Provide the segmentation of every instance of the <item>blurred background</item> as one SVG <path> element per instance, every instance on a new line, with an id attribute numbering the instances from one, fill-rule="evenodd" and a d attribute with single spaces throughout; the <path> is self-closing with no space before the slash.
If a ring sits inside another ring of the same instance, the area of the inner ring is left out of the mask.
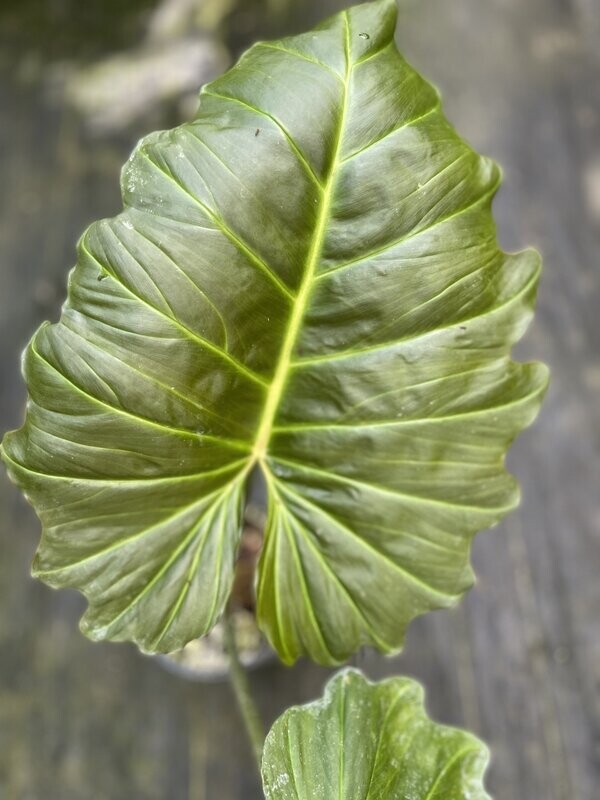
<path id="1" fill-rule="evenodd" d="M 523 485 L 523 505 L 502 525 L 478 538 L 473 551 L 478 584 L 458 610 L 436 612 L 412 624 L 404 654 L 392 660 L 362 653 L 353 661 L 374 677 L 401 672 L 417 676 L 426 686 L 429 712 L 440 721 L 468 727 L 493 749 L 487 787 L 497 800 L 595 800 L 600 782 L 600 168 L 600 3 L 595 0 L 400 0 L 399 45 L 411 62 L 442 89 L 447 115 L 475 147 L 503 164 L 506 179 L 495 204 L 501 242 L 507 250 L 535 244 L 546 258 L 537 318 L 517 355 L 547 360 L 554 376 L 540 420 L 514 446 L 508 463 Z M 339 0 L 0 0 L 0 430 L 19 426 L 26 396 L 19 372 L 19 354 L 41 320 L 57 318 L 78 235 L 89 222 L 120 210 L 118 172 L 140 134 L 186 120 L 194 111 L 198 87 L 225 69 L 253 40 L 298 32 L 345 4 Z M 127 645 L 91 644 L 77 630 L 84 601 L 73 592 L 56 593 L 29 578 L 29 565 L 39 537 L 39 523 L 4 473 L 0 475 L 0 798 L 9 800 L 254 800 L 262 794 L 229 686 L 192 683 L 174 675 Z M 291 669 L 271 664 L 252 673 L 252 683 L 268 723 L 288 705 L 318 696 L 328 672 L 303 662 Z"/>

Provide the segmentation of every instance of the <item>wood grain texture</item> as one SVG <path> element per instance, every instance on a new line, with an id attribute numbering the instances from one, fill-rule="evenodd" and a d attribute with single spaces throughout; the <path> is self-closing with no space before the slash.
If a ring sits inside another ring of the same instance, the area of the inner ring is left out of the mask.
<path id="1" fill-rule="evenodd" d="M 600 7 L 595 0 L 422 0 L 403 4 L 398 43 L 412 62 L 443 90 L 447 114 L 476 148 L 502 162 L 506 179 L 496 204 L 501 242 L 509 250 L 537 244 L 546 259 L 536 322 L 518 354 L 547 360 L 554 376 L 540 421 L 517 442 L 508 462 L 522 483 L 523 506 L 502 525 L 477 539 L 473 555 L 479 583 L 456 612 L 438 611 L 412 625 L 404 655 L 390 661 L 367 653 L 354 660 L 373 677 L 401 672 L 416 676 L 427 686 L 429 712 L 440 721 L 467 726 L 493 748 L 488 787 L 495 800 L 595 800 L 600 779 L 600 491 L 600 47 Z M 8 480 L 0 479 L 0 797 L 12 800 L 251 800 L 261 796 L 229 687 L 185 684 L 127 646 L 91 644 L 76 629 L 83 605 L 76 594 L 52 592 L 27 577 L 40 526 Z M 79 121 L 46 101 L 34 54 L 4 42 L 0 57 L 0 175 L 0 424 L 3 429 L 19 425 L 24 399 L 18 355 L 39 321 L 57 316 L 76 239 L 87 222 L 119 209 L 117 174 L 133 139 L 92 141 L 83 134 Z M 271 721 L 286 706 L 318 695 L 327 672 L 303 662 L 292 670 L 272 666 L 251 677 L 266 718 Z M 305 28 L 323 12 L 313 0 L 296 13 L 295 28 Z"/>

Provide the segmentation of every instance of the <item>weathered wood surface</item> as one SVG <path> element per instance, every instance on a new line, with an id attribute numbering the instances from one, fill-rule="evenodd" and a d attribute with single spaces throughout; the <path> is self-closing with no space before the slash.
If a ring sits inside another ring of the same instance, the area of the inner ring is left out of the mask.
<path id="1" fill-rule="evenodd" d="M 438 612 L 413 624 L 404 655 L 391 661 L 364 654 L 356 659 L 373 677 L 398 671 L 415 675 L 426 685 L 430 712 L 440 720 L 469 727 L 491 745 L 493 755 L 488 784 L 496 800 L 593 800 L 598 797 L 600 746 L 598 691 L 600 687 L 600 135 L 600 6 L 596 0 L 424 0 L 404 4 L 398 37 L 408 57 L 443 89 L 448 115 L 478 149 L 499 159 L 507 177 L 496 206 L 502 243 L 511 250 L 533 243 L 543 251 L 546 263 L 536 323 L 518 353 L 550 362 L 554 378 L 540 421 L 518 441 L 508 461 L 524 488 L 522 508 L 493 532 L 481 535 L 473 548 L 478 584 L 458 610 Z M 246 800 L 261 797 L 248 749 L 228 687 L 185 684 L 127 646 L 91 644 L 76 629 L 83 602 L 74 594 L 53 592 L 27 577 L 39 523 L 3 475 L 0 480 L 0 795 L 8 800 Z M 3 429 L 19 424 L 24 400 L 18 354 L 41 319 L 56 318 L 77 236 L 87 222 L 118 210 L 117 173 L 132 141 L 89 141 L 76 120 L 45 102 L 33 51 L 18 51 L 5 39 L 0 59 L 0 422 Z M 304 662 L 291 670 L 273 666 L 252 677 L 266 719 L 273 719 L 285 706 L 317 695 L 327 672 Z M 321 13 L 311 1 L 297 15 L 297 27 L 313 21 Z"/>

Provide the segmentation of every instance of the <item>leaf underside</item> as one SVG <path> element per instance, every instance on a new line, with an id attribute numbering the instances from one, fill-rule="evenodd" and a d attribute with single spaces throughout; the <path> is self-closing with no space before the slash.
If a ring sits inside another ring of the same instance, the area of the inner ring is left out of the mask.
<path id="1" fill-rule="evenodd" d="M 490 204 L 500 181 L 497 165 L 473 152 L 441 114 L 437 93 L 400 56 L 393 41 L 397 10 L 391 0 L 350 8 L 309 34 L 253 46 L 233 69 L 203 89 L 195 120 L 141 141 L 122 172 L 123 213 L 93 224 L 82 237 L 60 322 L 39 328 L 23 357 L 30 398 L 25 425 L 4 438 L 3 455 L 10 474 L 34 504 L 44 529 L 33 572 L 52 587 L 78 587 L 90 602 L 81 627 L 92 639 L 133 640 L 146 652 L 170 652 L 209 630 L 222 613 L 230 591 L 249 472 L 262 469 L 268 487 L 269 513 L 257 579 L 258 622 L 286 663 L 305 653 L 320 663 L 339 663 L 365 643 L 388 653 L 400 649 L 409 620 L 433 608 L 453 605 L 472 582 L 469 554 L 472 535 L 497 521 L 517 504 L 517 487 L 502 463 L 509 443 L 536 415 L 548 377 L 544 366 L 511 362 L 510 351 L 531 318 L 540 265 L 536 252 L 507 255 L 499 249 Z"/>
<path id="2" fill-rule="evenodd" d="M 344 670 L 329 681 L 322 700 L 288 710 L 274 724 L 265 743 L 262 770 L 266 800 L 322 800 L 329 797 L 345 800 L 491 800 L 483 787 L 483 774 L 488 762 L 488 749 L 471 734 L 434 723 L 427 716 L 423 707 L 423 691 L 418 682 L 405 678 L 395 678 L 376 684 L 370 683 L 357 670 Z"/>

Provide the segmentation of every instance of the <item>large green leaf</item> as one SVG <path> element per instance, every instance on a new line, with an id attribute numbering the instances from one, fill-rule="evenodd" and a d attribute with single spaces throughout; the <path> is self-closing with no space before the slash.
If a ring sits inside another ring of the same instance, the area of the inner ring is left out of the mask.
<path id="1" fill-rule="evenodd" d="M 420 684 L 406 678 L 394 678 L 378 684 L 369 683 L 357 670 L 343 670 L 328 683 L 323 699 L 301 707 L 289 709 L 275 723 L 266 739 L 262 769 L 266 800 L 445 800 L 491 800 L 483 788 L 482 777 L 489 758 L 484 745 L 468 733 L 433 723 L 423 710 L 423 693 Z"/>
<path id="2" fill-rule="evenodd" d="M 305 653 L 322 663 L 340 662 L 364 643 L 388 652 L 400 648 L 408 621 L 429 609 L 453 604 L 472 582 L 468 548 L 475 532 L 498 521 L 518 501 L 515 483 L 502 466 L 507 445 L 536 414 L 547 379 L 543 366 L 511 362 L 510 351 L 530 319 L 539 270 L 535 252 L 507 255 L 499 249 L 490 208 L 500 171 L 461 140 L 440 113 L 438 94 L 399 55 L 394 44 L 395 4 L 385 0 L 351 8 L 309 34 L 253 47 L 230 72 L 203 89 L 197 118 L 175 130 L 150 135 L 136 148 L 122 175 L 125 210 L 114 219 L 94 223 L 82 237 L 61 320 L 36 332 L 23 361 L 30 397 L 25 425 L 4 439 L 3 452 L 10 473 L 30 497 L 45 528 L 33 571 L 51 586 L 78 587 L 90 601 L 81 626 L 92 638 L 131 639 L 146 651 L 170 651 L 209 630 L 222 611 L 230 590 L 248 473 L 261 468 L 268 484 L 269 514 L 257 585 L 259 622 L 285 662 Z"/>

